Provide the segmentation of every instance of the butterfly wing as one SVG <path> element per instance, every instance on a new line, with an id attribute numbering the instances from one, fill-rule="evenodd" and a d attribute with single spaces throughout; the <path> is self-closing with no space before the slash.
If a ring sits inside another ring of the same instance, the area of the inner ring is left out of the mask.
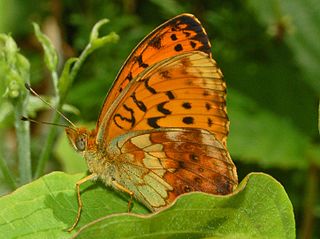
<path id="1" fill-rule="evenodd" d="M 114 101 L 130 82 L 140 73 L 153 64 L 167 58 L 174 56 L 183 52 L 196 51 L 201 51 L 211 56 L 211 47 L 206 33 L 200 22 L 192 14 L 182 14 L 168 21 L 161 25 L 144 38 L 132 52 L 122 67 L 105 100 L 97 123 L 97 129 L 98 129 L 104 118 L 108 110 Z"/>
<path id="2" fill-rule="evenodd" d="M 137 78 L 130 82 L 120 96 L 115 100 L 101 125 L 99 129 L 97 138 L 98 144 L 107 147 L 108 143 L 116 136 L 127 133 L 128 131 L 153 129 L 163 127 L 167 127 L 200 128 L 205 129 L 213 133 L 217 139 L 225 145 L 229 127 L 229 123 L 226 111 L 226 85 L 222 77 L 222 73 L 216 65 L 215 61 L 206 54 L 199 52 L 191 52 L 178 55 L 154 64 L 141 73 Z"/>
<path id="3" fill-rule="evenodd" d="M 187 192 L 196 191 L 200 191 L 215 194 L 224 195 L 232 192 L 237 185 L 237 176 L 236 169 L 225 147 L 217 140 L 213 134 L 206 130 L 189 128 L 160 128 L 160 129 L 144 131 L 135 131 L 115 138 L 111 143 L 108 150 L 115 163 L 116 172 L 113 178 L 119 183 L 134 193 L 135 197 L 145 205 L 152 210 L 157 210 L 167 205 L 171 202 L 179 195 Z"/>

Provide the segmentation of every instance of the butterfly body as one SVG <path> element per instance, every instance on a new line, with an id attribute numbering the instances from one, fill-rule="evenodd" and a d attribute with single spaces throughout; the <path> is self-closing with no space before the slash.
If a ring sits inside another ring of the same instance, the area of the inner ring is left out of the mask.
<path id="1" fill-rule="evenodd" d="M 226 86 L 221 72 L 216 63 L 211 57 L 210 46 L 207 36 L 199 21 L 193 16 L 189 14 L 183 14 L 172 19 L 160 26 L 142 41 L 129 57 L 119 73 L 115 82 L 104 103 L 95 130 L 66 128 L 66 131 L 72 145 L 83 155 L 87 162 L 89 170 L 95 178 L 102 180 L 105 184 L 129 193 L 135 197 L 152 211 L 156 211 L 170 204 L 178 195 L 193 191 L 200 191 L 215 194 L 224 195 L 233 192 L 238 182 L 236 169 L 226 147 L 226 141 L 229 130 L 229 123 L 226 111 Z"/>

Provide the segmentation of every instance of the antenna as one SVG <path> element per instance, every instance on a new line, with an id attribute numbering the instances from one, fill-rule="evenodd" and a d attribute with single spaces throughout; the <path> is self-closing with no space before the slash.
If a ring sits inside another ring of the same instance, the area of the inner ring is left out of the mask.
<path id="1" fill-rule="evenodd" d="M 38 94 L 33 90 L 29 84 L 25 83 L 25 86 L 27 90 L 36 96 L 53 110 L 56 112 L 66 120 L 73 128 L 77 128 L 75 124 L 70 121 L 64 114 L 57 109 L 55 108 L 49 103 L 45 100 Z M 39 123 L 40 121 L 39 122 L 26 117 L 22 117 L 21 120 L 27 121 L 29 120 L 30 122 Z M 68 126 L 63 125 L 47 122 L 41 122 L 41 123 L 60 126 L 66 127 L 70 127 Z"/>
<path id="2" fill-rule="evenodd" d="M 42 124 L 53 125 L 62 127 L 71 129 L 75 130 L 72 128 L 71 128 L 67 125 L 66 125 L 55 123 L 43 121 L 37 121 L 28 117 L 22 116 L 21 119 L 23 121 L 27 121 L 38 124 Z"/>

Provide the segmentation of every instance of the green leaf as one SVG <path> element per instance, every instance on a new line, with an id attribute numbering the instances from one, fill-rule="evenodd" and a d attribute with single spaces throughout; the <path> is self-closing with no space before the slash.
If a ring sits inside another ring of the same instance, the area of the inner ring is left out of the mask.
<path id="1" fill-rule="evenodd" d="M 11 36 L 4 34 L 0 34 L 0 74 L 1 78 L 0 83 L 0 97 L 5 96 L 12 99 L 16 99 L 21 96 L 21 101 L 25 99 L 26 95 L 26 90 L 24 86 L 25 82 L 29 82 L 29 78 L 30 64 L 28 60 L 24 56 L 19 53 L 19 49 L 16 44 L 14 40 Z"/>
<path id="2" fill-rule="evenodd" d="M 56 51 L 52 43 L 48 37 L 44 34 L 41 31 L 38 24 L 34 23 L 33 22 L 34 31 L 36 36 L 38 40 L 41 44 L 44 50 L 45 62 L 46 65 L 51 72 L 55 72 L 57 68 L 58 60 L 58 56 Z"/>
<path id="3" fill-rule="evenodd" d="M 106 234 L 110 238 L 141 238 L 142 234 L 146 238 L 200 238 L 204 237 L 227 238 L 295 238 L 295 225 L 292 205 L 284 189 L 276 180 L 269 176 L 261 173 L 250 174 L 243 180 L 234 194 L 226 196 L 217 196 L 200 193 L 193 193 L 180 197 L 173 206 L 158 213 L 143 215 L 148 211 L 135 202 L 132 213 L 126 213 L 128 199 L 125 195 L 104 187 L 100 184 L 88 183 L 82 186 L 82 198 L 84 207 L 78 227 L 83 227 L 79 232 L 66 233 L 65 229 L 71 226 L 76 216 L 77 204 L 75 192 L 75 182 L 85 175 L 69 175 L 58 172 L 54 172 L 20 188 L 10 195 L 0 198 L 0 232 L 8 238 L 42 238 L 46 237 L 57 238 L 68 238 L 72 235 L 82 238 L 106 238 Z"/>
<path id="4" fill-rule="evenodd" d="M 114 43 L 118 41 L 119 37 L 115 32 L 111 32 L 107 35 L 102 37 L 99 37 L 99 30 L 101 27 L 102 26 L 109 22 L 109 20 L 107 19 L 102 19 L 95 24 L 91 32 L 90 37 L 90 52 L 102 47 L 109 43 Z"/>
<path id="5" fill-rule="evenodd" d="M 102 26 L 108 23 L 109 21 L 109 19 L 102 19 L 96 23 L 93 28 L 90 35 L 90 42 L 99 38 L 99 30 L 101 27 Z"/>
<path id="6" fill-rule="evenodd" d="M 64 96 L 63 97 L 66 95 L 67 91 L 70 88 L 71 80 L 70 76 L 72 64 L 79 60 L 79 58 L 69 58 L 66 62 L 64 66 L 63 70 L 58 82 L 58 85 L 60 96 Z"/>

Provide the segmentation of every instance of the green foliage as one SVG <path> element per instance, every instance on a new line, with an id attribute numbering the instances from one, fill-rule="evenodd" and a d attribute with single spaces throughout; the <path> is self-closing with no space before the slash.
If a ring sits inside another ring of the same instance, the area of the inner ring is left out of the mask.
<path id="1" fill-rule="evenodd" d="M 295 222 L 291 203 L 281 184 L 271 177 L 264 174 L 254 173 L 247 176 L 232 195 L 224 196 L 217 196 L 200 193 L 193 193 L 181 197 L 169 208 L 158 213 L 145 215 L 147 210 L 135 202 L 132 213 L 126 214 L 128 198 L 121 198 L 119 194 L 108 188 L 97 187 L 88 183 L 82 194 L 84 206 L 79 225 L 81 229 L 77 232 L 71 232 L 75 238 L 103 238 L 107 235 L 112 238 L 141 237 L 143 234 L 145 238 L 162 238 L 166 237 L 175 238 L 201 238 L 205 237 L 226 238 L 295 238 Z M 41 238 L 49 236 L 56 238 L 69 238 L 70 234 L 64 230 L 73 223 L 76 215 L 77 205 L 74 184 L 84 175 L 76 175 L 72 176 L 56 172 L 43 177 L 19 189 L 14 193 L 0 199 L 0 207 L 6 210 L 1 210 L 0 232 L 8 238 L 18 237 L 31 238 Z"/>
<path id="2" fill-rule="evenodd" d="M 15 188 L 17 184 L 23 184 L 31 181 L 31 168 L 30 147 L 29 122 L 25 122 L 21 121 L 21 116 L 26 115 L 27 111 L 26 111 L 29 101 L 29 97 L 24 86 L 25 83 L 29 83 L 29 79 L 30 63 L 23 55 L 19 53 L 19 50 L 14 40 L 9 36 L 4 34 L 0 34 L 0 74 L 1 78 L 0 85 L 0 96 L 5 100 L 0 102 L 0 106 L 4 106 L 3 110 L 5 111 L 12 110 L 14 115 L 14 127 L 16 132 L 17 144 L 18 142 L 17 152 L 19 164 L 19 170 L 20 180 L 15 180 L 10 171 L 9 171 L 2 152 L 0 152 L 1 170 L 6 180 L 11 187 Z M 9 108 L 9 105 L 14 106 Z"/>
<path id="3" fill-rule="evenodd" d="M 264 167 L 274 167 L 287 169 L 296 168 L 304 169 L 308 167 L 308 161 L 304 160 L 309 144 L 308 137 L 300 131 L 290 122 L 272 112 L 259 108 L 252 100 L 230 89 L 230 102 L 228 110 L 232 124 L 231 125 L 229 141 L 230 149 L 232 155 L 237 155 L 242 162 L 249 163 L 256 163 Z M 315 158 L 320 158 L 319 152 L 311 151 Z M 275 139 L 282 144 L 275 144 Z"/>
<path id="4" fill-rule="evenodd" d="M 47 36 L 43 34 L 40 30 L 39 26 L 37 23 L 33 23 L 34 31 L 36 36 L 38 40 L 41 44 L 44 50 L 44 58 L 47 68 L 51 71 L 56 71 L 58 63 L 58 56 L 56 50 L 55 50 L 53 45 Z"/>

